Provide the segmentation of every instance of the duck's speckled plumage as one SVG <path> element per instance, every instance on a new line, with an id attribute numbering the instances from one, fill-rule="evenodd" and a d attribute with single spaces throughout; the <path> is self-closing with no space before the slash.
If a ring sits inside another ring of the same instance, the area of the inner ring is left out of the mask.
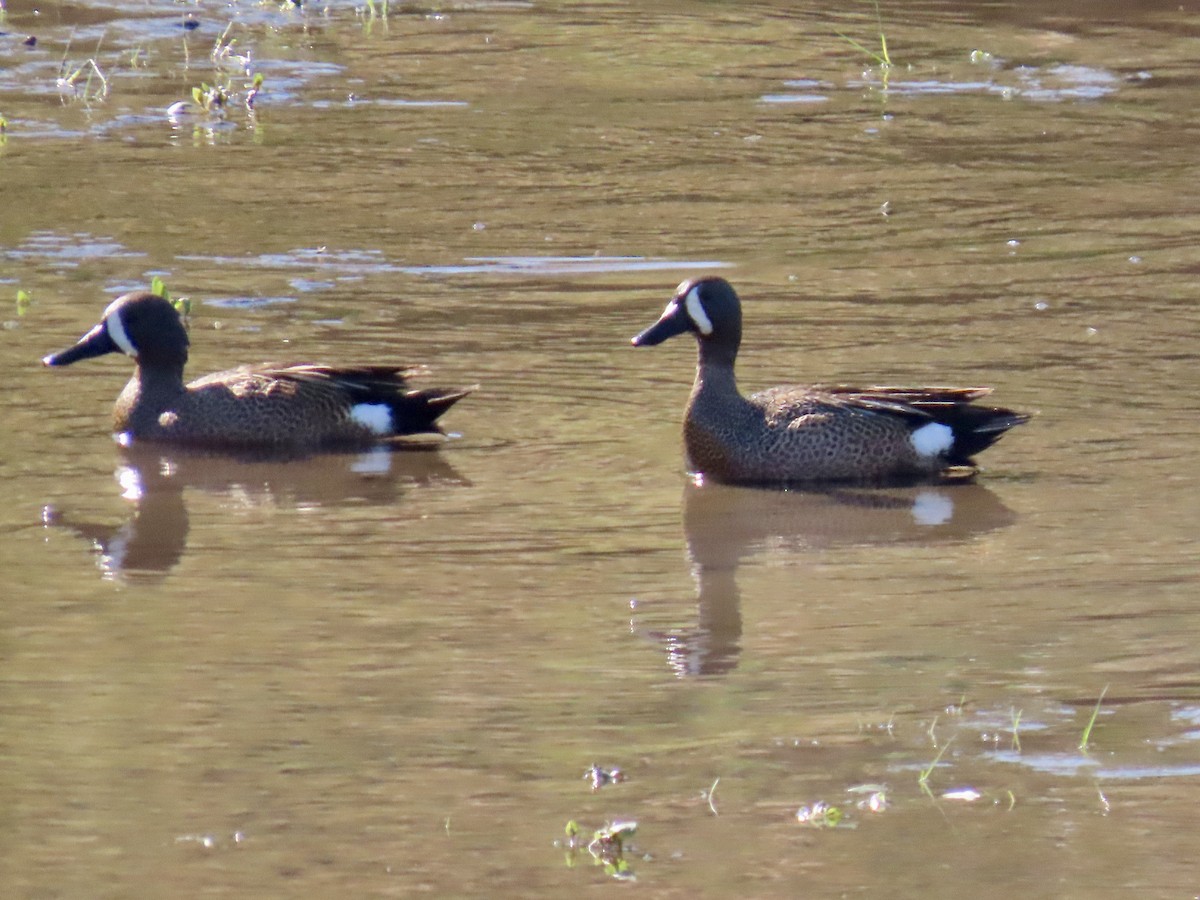
<path id="1" fill-rule="evenodd" d="M 101 321 L 72 347 L 43 359 L 44 365 L 58 366 L 111 352 L 125 352 L 136 360 L 136 370 L 114 406 L 114 431 L 135 441 L 155 441 L 214 448 L 269 448 L 302 451 L 362 446 L 405 435 L 439 432 L 435 419 L 471 390 L 413 389 L 408 380 L 422 369 L 390 365 L 337 366 L 256 364 L 208 375 L 185 385 L 182 377 L 188 350 L 188 336 L 174 307 L 160 296 L 134 292 L 118 298 L 107 309 Z M 363 405 L 381 408 L 382 429 L 361 412 Z"/>
<path id="2" fill-rule="evenodd" d="M 976 406 L 972 402 L 990 393 L 990 388 L 908 387 L 824 385 L 774 387 L 746 397 L 739 392 L 733 370 L 741 338 L 741 306 L 735 291 L 723 278 L 709 277 L 683 282 L 657 323 L 633 339 L 634 345 L 653 345 L 690 330 L 699 344 L 697 376 L 685 413 L 683 438 L 692 470 L 725 483 L 759 483 L 845 481 L 877 481 L 941 475 L 948 470 L 974 466 L 972 457 L 1029 417 L 1003 408 Z"/>

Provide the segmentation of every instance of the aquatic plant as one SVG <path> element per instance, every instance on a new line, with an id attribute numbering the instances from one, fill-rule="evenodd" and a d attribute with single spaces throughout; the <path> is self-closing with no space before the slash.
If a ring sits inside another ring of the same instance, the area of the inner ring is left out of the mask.
<path id="1" fill-rule="evenodd" d="M 86 105 L 106 99 L 109 91 L 109 82 L 93 57 L 71 71 L 64 58 L 56 84 L 62 96 L 79 100 Z M 86 76 L 81 86 L 79 82 L 86 72 Z"/>
<path id="2" fill-rule="evenodd" d="M 592 790 L 596 791 L 609 784 L 616 784 L 625 780 L 625 774 L 618 768 L 606 769 L 594 763 L 589 769 L 585 770 L 583 778 L 591 782 Z"/>
<path id="3" fill-rule="evenodd" d="M 867 783 L 853 786 L 847 789 L 850 794 L 863 797 L 854 804 L 858 810 L 876 813 L 886 810 L 890 804 L 887 785 L 876 783 Z"/>
<path id="4" fill-rule="evenodd" d="M 719 814 L 714 802 L 714 794 L 721 777 L 718 776 L 710 787 L 707 792 L 703 792 L 702 795 L 707 801 L 710 809 L 714 816 L 720 815 Z"/>
<path id="5" fill-rule="evenodd" d="M 152 278 L 150 292 L 169 301 L 171 300 L 170 293 L 166 287 L 165 283 L 161 277 L 156 275 Z"/>
<path id="6" fill-rule="evenodd" d="M 852 47 L 872 59 L 884 74 L 885 88 L 887 72 L 894 66 L 889 53 L 886 35 L 882 23 L 882 19 L 878 0 L 873 0 L 874 8 L 878 27 L 880 48 L 878 53 L 872 50 L 842 32 L 836 32 L 838 36 Z"/>
<path id="7" fill-rule="evenodd" d="M 613 821 L 594 832 L 586 848 L 594 863 L 603 866 L 606 873 L 619 880 L 634 881 L 636 877 L 625 857 L 626 841 L 637 832 L 637 823 L 632 821 Z M 565 827 L 568 866 L 573 866 L 583 845 L 582 830 L 575 820 L 570 820 Z"/>
<path id="8" fill-rule="evenodd" d="M 929 778 L 942 757 L 949 748 L 953 742 L 953 738 L 944 744 L 930 763 L 919 774 L 918 783 L 922 791 L 927 794 L 931 794 L 928 784 Z"/>
<path id="9" fill-rule="evenodd" d="M 247 109 L 253 114 L 255 102 L 262 89 L 264 78 L 263 74 L 253 72 L 253 59 L 250 51 L 241 52 L 237 51 L 237 39 L 229 36 L 235 24 L 231 21 L 214 42 L 209 58 L 213 67 L 212 84 L 205 80 L 192 88 L 190 101 L 182 100 L 171 104 L 167 109 L 168 116 L 174 119 L 198 118 L 211 125 L 227 122 L 230 107 L 240 98 Z M 237 84 L 235 80 L 240 75 L 251 76 L 251 81 Z"/>
<path id="10" fill-rule="evenodd" d="M 168 301 L 176 310 L 183 319 L 186 325 L 192 309 L 191 299 L 186 297 L 173 298 L 161 277 L 153 276 L 151 283 L 150 292 Z"/>
<path id="11" fill-rule="evenodd" d="M 98 40 L 93 54 L 81 64 L 75 65 L 68 60 L 71 50 L 71 37 L 67 42 L 60 65 L 56 85 L 64 101 L 68 98 L 80 101 L 86 105 L 104 100 L 109 93 L 109 82 L 96 60 L 99 56 L 104 37 L 103 33 Z"/>
<path id="12" fill-rule="evenodd" d="M 796 814 L 797 821 L 814 828 L 837 828 L 842 821 L 843 813 L 839 808 L 820 801 L 810 806 L 801 807 Z"/>
<path id="13" fill-rule="evenodd" d="M 1089 745 L 1091 733 L 1097 719 L 1100 709 L 1102 701 L 1110 685 L 1106 685 L 1099 695 L 1089 720 L 1083 731 L 1078 747 L 1080 751 L 1086 752 Z"/>

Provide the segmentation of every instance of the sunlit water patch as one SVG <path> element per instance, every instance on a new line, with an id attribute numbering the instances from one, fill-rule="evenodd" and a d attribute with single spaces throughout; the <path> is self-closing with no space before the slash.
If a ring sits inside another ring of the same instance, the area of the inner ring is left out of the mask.
<path id="1" fill-rule="evenodd" d="M 0 251 L 0 258 L 23 261 L 42 261 L 54 268 L 67 269 L 75 268 L 84 263 L 100 259 L 131 258 L 145 257 L 144 253 L 131 250 L 114 239 L 85 232 L 64 233 L 47 231 L 33 232 L 15 248 Z"/>
<path id="2" fill-rule="evenodd" d="M 1200 740 L 1200 707 L 1189 706 L 1173 711 L 1171 717 L 1172 721 L 1178 722 L 1188 726 L 1189 730 L 1182 735 L 1181 740 L 1196 741 Z"/>
<path id="3" fill-rule="evenodd" d="M 813 104 L 827 102 L 830 98 L 830 93 L 836 88 L 833 84 L 815 79 L 795 79 L 784 82 L 785 87 L 792 89 L 787 93 L 762 95 L 761 102 L 780 104 Z"/>
<path id="4" fill-rule="evenodd" d="M 691 260 L 657 259 L 633 256 L 625 257 L 493 257 L 467 258 L 462 265 L 445 265 L 405 267 L 404 271 L 410 274 L 450 275 L 469 274 L 515 274 L 558 275 L 674 270 L 685 270 L 723 268 L 732 264 L 713 260 Z"/>
<path id="5" fill-rule="evenodd" d="M 249 257 L 216 257 L 200 255 L 182 255 L 179 260 L 227 265 L 239 265 L 256 269 L 309 269 L 335 275 L 341 280 L 370 274 L 391 273 L 432 276 L 513 274 L 551 276 L 581 274 L 710 269 L 729 267 L 731 263 L 714 260 L 662 259 L 637 256 L 546 256 L 466 257 L 461 263 L 418 265 L 409 265 L 389 260 L 381 250 L 328 250 L 324 248 L 302 248 L 285 253 L 272 253 Z"/>
<path id="6" fill-rule="evenodd" d="M 1025 754 L 1015 751 L 1002 751 L 993 755 L 992 759 L 997 762 L 1017 764 L 1037 772 L 1063 777 L 1073 777 L 1084 774 L 1098 780 L 1128 781 L 1150 779 L 1173 779 L 1200 775 L 1200 764 L 1192 762 L 1166 763 L 1160 765 L 1114 764 L 1109 761 L 1081 753 L 1043 754 Z"/>
<path id="7" fill-rule="evenodd" d="M 885 72 L 873 69 L 865 73 L 863 79 L 848 81 L 844 87 L 857 91 L 866 90 L 885 92 L 894 96 L 927 96 L 973 94 L 995 95 L 1005 99 L 1019 98 L 1039 102 L 1052 102 L 1098 100 L 1114 94 L 1124 81 L 1121 77 L 1104 69 L 1085 66 L 1060 64 L 1047 67 L 1020 66 L 1005 68 L 1002 62 L 984 54 L 970 69 L 980 77 L 907 79 L 897 75 L 894 69 Z M 824 102 L 838 89 L 831 84 L 813 79 L 796 79 L 783 82 L 788 91 L 763 95 L 759 101 L 772 104 L 812 104 Z M 1151 75 L 1143 72 L 1133 77 L 1138 81 L 1147 80 Z"/>
<path id="8" fill-rule="evenodd" d="M 258 297 L 242 297 L 228 297 L 208 299 L 203 301 L 204 305 L 224 309 L 255 309 L 280 304 L 295 303 L 297 298 L 284 296 Z"/>
<path id="9" fill-rule="evenodd" d="M 466 108 L 470 105 L 465 101 L 432 99 L 428 100 L 405 98 L 365 98 L 353 93 L 343 101 L 323 100 L 316 101 L 311 105 L 317 109 L 325 109 L 333 107 L 343 107 L 347 108 L 373 106 L 407 109 L 446 108 Z"/>

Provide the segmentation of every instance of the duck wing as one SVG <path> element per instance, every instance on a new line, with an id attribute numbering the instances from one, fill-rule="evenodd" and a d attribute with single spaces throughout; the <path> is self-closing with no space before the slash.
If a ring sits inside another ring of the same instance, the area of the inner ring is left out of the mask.
<path id="1" fill-rule="evenodd" d="M 992 388 L 939 386 L 915 387 L 877 385 L 864 387 L 838 384 L 800 387 L 776 387 L 754 394 L 749 400 L 762 408 L 769 426 L 786 428 L 809 427 L 820 422 L 856 414 L 873 417 L 880 416 L 903 422 L 911 432 L 933 421 L 952 428 L 954 439 L 949 456 L 952 463 L 964 463 L 996 441 L 1006 431 L 1029 420 L 1030 416 L 1001 407 L 975 405 L 974 401 L 992 394 Z"/>

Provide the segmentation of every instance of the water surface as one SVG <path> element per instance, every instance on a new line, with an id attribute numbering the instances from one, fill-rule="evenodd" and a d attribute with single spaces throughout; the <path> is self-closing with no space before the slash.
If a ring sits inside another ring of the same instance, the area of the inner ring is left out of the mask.
<path id="1" fill-rule="evenodd" d="M 1198 881 L 1192 824 L 1200 788 L 1200 608 L 1197 604 L 1197 234 L 1195 10 L 1173 4 L 915 3 L 881 10 L 894 67 L 885 72 L 837 33 L 876 49 L 878 27 L 869 4 L 480 3 L 391 8 L 386 19 L 350 4 L 303 7 L 155 3 L 44 7 L 10 3 L 1 26 L 0 273 L 3 372 L 3 611 L 4 883 L 19 896 L 565 895 L 612 881 L 586 850 L 565 848 L 564 826 L 639 822 L 625 861 L 652 896 L 884 893 L 898 896 L 1191 895 Z M 740 378 L 748 390 L 792 380 L 994 384 L 998 402 L 1038 415 L 987 453 L 975 485 L 779 493 L 688 483 L 678 434 L 695 352 L 682 340 L 636 352 L 627 340 L 657 316 L 679 279 L 712 270 L 734 281 L 747 308 Z M 150 450 L 127 455 L 108 438 L 109 410 L 129 368 L 115 357 L 48 372 L 36 361 L 89 328 L 110 298 L 159 276 L 192 302 L 192 373 L 260 359 L 424 362 L 438 383 L 482 385 L 445 418 L 457 438 L 439 451 L 263 463 Z M 203 82 L 229 88 L 226 117 L 164 113 Z M 838 828 L 796 821 L 817 802 L 838 808 Z M 627 776 L 594 792 L 583 772 L 594 763 Z M 86 82 L 58 83 L 92 58 L 108 87 Z M 256 72 L 265 77 L 252 112 L 243 104 Z M 1088 751 L 1077 745 L 1103 691 Z"/>

